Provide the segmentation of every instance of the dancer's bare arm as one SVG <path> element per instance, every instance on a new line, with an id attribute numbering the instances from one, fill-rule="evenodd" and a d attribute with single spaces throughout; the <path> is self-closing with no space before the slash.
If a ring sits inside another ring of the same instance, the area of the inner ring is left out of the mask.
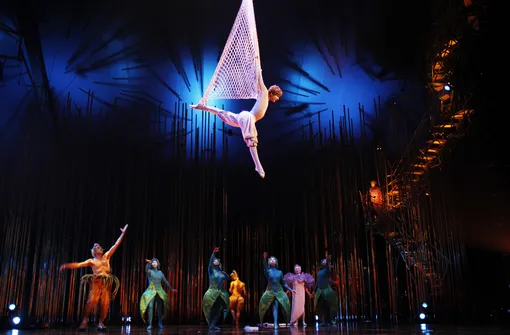
<path id="1" fill-rule="evenodd" d="M 92 259 L 88 259 L 88 260 L 81 262 L 77 262 L 62 264 L 59 269 L 59 271 L 61 271 L 65 269 L 75 269 L 87 267 L 92 266 Z"/>
<path id="2" fill-rule="evenodd" d="M 122 228 L 120 229 L 122 233 L 113 246 L 105 253 L 104 257 L 108 259 L 111 258 L 114 253 L 117 249 L 121 243 L 125 235 L 128 226 L 127 224 Z"/>

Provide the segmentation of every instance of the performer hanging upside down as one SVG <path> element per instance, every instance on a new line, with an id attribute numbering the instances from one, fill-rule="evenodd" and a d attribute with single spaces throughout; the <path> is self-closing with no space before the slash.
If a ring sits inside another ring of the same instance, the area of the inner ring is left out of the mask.
<path id="1" fill-rule="evenodd" d="M 241 313 L 244 307 L 244 297 L 246 294 L 245 283 L 240 280 L 238 274 L 234 269 L 230 276 L 231 280 L 230 287 L 229 291 L 231 295 L 230 298 L 230 309 L 233 320 L 236 326 L 238 326 Z"/>
<path id="2" fill-rule="evenodd" d="M 250 111 L 243 111 L 238 114 L 201 104 L 195 105 L 190 105 L 191 108 L 210 112 L 217 115 L 222 121 L 231 126 L 240 128 L 246 144 L 249 147 L 250 153 L 255 164 L 255 169 L 263 179 L 265 177 L 265 173 L 258 156 L 257 145 L 258 147 L 258 134 L 255 123 L 263 118 L 269 105 L 269 101 L 274 102 L 278 101 L 284 93 L 278 86 L 274 85 L 267 89 L 263 81 L 261 69 L 258 78 L 258 89 L 259 91 L 256 103 Z"/>
<path id="3" fill-rule="evenodd" d="M 317 276 L 317 284 L 315 288 L 315 292 L 314 307 L 316 314 L 321 316 L 322 321 L 320 325 L 322 327 L 327 327 L 332 325 L 336 316 L 338 307 L 338 298 L 336 292 L 332 289 L 330 281 L 332 274 L 332 269 L 330 255 L 326 258 L 321 260 L 321 267 Z"/>
<path id="4" fill-rule="evenodd" d="M 297 264 L 294 267 L 294 273 L 287 273 L 284 277 L 285 282 L 297 292 L 292 297 L 292 302 L 291 317 L 290 321 L 289 326 L 297 326 L 299 318 L 302 318 L 303 327 L 307 326 L 306 322 L 305 313 L 305 292 L 311 299 L 313 295 L 308 289 L 311 289 L 314 283 L 314 277 L 308 273 L 302 273 L 301 265 Z"/>
<path id="5" fill-rule="evenodd" d="M 285 290 L 291 291 L 293 294 L 297 294 L 295 290 L 290 288 L 284 281 L 282 271 L 278 270 L 278 260 L 273 255 L 267 261 L 268 255 L 265 251 L 263 255 L 263 263 L 264 273 L 268 282 L 266 290 L 260 299 L 259 308 L 259 318 L 262 325 L 264 317 L 271 304 L 273 307 L 273 313 L 274 329 L 278 329 L 279 325 L 278 320 L 279 306 L 281 305 L 284 314 L 283 318 L 285 323 L 288 323 L 290 315 L 290 302 L 285 292 Z"/>
<path id="6" fill-rule="evenodd" d="M 222 270 L 220 259 L 215 257 L 215 253 L 219 252 L 219 247 L 215 247 L 211 256 L 208 268 L 209 280 L 209 289 L 205 292 L 202 303 L 203 311 L 207 322 L 211 331 L 217 331 L 221 330 L 216 325 L 222 316 L 224 319 L 228 313 L 229 307 L 229 295 L 224 287 L 224 283 L 229 277 L 227 273 Z"/>
<path id="7" fill-rule="evenodd" d="M 169 299 L 161 284 L 162 282 L 173 292 L 177 292 L 177 290 L 172 288 L 160 268 L 160 262 L 156 257 L 151 260 L 144 260 L 147 262 L 146 271 L 149 281 L 149 285 L 145 292 L 142 294 L 140 302 L 140 315 L 144 318 L 145 313 L 147 310 L 148 318 L 148 330 L 152 329 L 154 306 L 156 304 L 158 320 L 158 327 L 163 329 L 163 325 L 162 321 L 164 316 L 167 312 L 169 307 Z"/>
<path id="8" fill-rule="evenodd" d="M 67 263 L 60 266 L 60 271 L 67 269 L 76 269 L 86 267 L 91 267 L 93 274 L 84 275 L 81 279 L 81 285 L 80 290 L 84 289 L 87 284 L 90 284 L 88 300 L 86 305 L 83 319 L 79 329 L 83 330 L 87 328 L 88 318 L 95 309 L 100 300 L 100 315 L 99 319 L 98 330 L 105 330 L 104 321 L 108 313 L 110 303 L 115 297 L 118 291 L 119 285 L 119 279 L 111 274 L 110 259 L 122 241 L 126 232 L 128 225 L 121 229 L 121 234 L 114 245 L 105 254 L 103 248 L 96 242 L 91 250 L 92 258 L 82 262 L 71 263 Z M 112 293 L 112 287 L 115 283 L 115 287 Z"/>

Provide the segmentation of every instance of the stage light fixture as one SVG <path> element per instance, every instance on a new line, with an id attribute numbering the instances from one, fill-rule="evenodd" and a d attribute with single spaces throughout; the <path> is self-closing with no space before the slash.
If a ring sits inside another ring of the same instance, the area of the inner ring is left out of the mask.
<path id="1" fill-rule="evenodd" d="M 428 306 L 427 302 L 423 302 L 422 305 L 423 308 L 427 308 Z M 427 192 L 426 195 L 429 195 Z"/>
<path id="2" fill-rule="evenodd" d="M 420 313 L 419 316 L 420 319 L 423 320 L 426 318 L 426 314 L 424 313 Z"/>
<path id="3" fill-rule="evenodd" d="M 16 316 L 14 317 L 13 317 L 11 321 L 12 321 L 13 325 L 19 325 L 21 321 L 21 318 L 17 316 Z"/>
<path id="4" fill-rule="evenodd" d="M 11 311 L 14 311 L 16 309 L 16 305 L 12 303 L 8 305 L 8 309 Z"/>

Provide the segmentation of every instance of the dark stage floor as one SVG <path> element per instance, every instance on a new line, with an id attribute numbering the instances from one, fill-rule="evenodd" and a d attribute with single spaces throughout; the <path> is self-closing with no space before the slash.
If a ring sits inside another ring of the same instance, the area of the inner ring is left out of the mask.
<path id="1" fill-rule="evenodd" d="M 417 334 L 423 335 L 427 334 L 432 335 L 441 334 L 454 335 L 497 335 L 510 334 L 510 329 L 506 327 L 465 327 L 437 325 L 423 325 L 417 324 L 389 328 L 381 327 L 353 325 L 327 328 L 317 328 L 310 325 L 305 328 L 289 328 L 283 327 L 277 330 L 269 328 L 262 328 L 258 330 L 247 331 L 244 327 L 235 328 L 225 325 L 220 327 L 222 331 L 209 334 L 248 334 L 252 333 L 265 334 L 293 334 L 300 335 L 320 333 L 341 334 L 350 334 L 355 335 L 359 334 L 386 335 Z M 167 326 L 163 329 L 148 331 L 144 327 L 131 325 L 133 326 L 115 326 L 109 327 L 107 331 L 100 332 L 94 327 L 89 327 L 88 332 L 79 332 L 75 329 L 59 329 L 33 330 L 13 330 L 1 331 L 0 334 L 13 335 L 25 335 L 36 334 L 40 335 L 75 334 L 126 334 L 152 334 L 156 335 L 171 334 L 194 334 L 209 333 L 207 326 L 181 325 L 171 325 Z"/>

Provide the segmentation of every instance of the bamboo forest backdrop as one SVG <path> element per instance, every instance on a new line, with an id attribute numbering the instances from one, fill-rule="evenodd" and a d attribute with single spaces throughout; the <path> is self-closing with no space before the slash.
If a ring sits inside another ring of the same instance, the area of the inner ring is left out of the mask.
<path id="1" fill-rule="evenodd" d="M 177 105 L 169 133 L 196 131 L 196 137 L 173 137 L 163 146 L 171 148 L 171 155 L 161 156 L 161 139 L 150 130 L 152 118 L 121 123 L 119 113 L 125 121 L 126 110 L 105 111 L 98 120 L 69 113 L 69 105 L 63 104 L 57 125 L 37 114 L 25 116 L 20 134 L 3 151 L 1 182 L 2 194 L 1 304 L 15 303 L 29 316 L 50 322 L 78 320 L 83 303 L 79 296 L 79 278 L 90 270 L 58 271 L 60 263 L 89 259 L 91 246 L 95 241 L 107 248 L 114 243 L 124 225 L 129 224 L 126 238 L 112 259 L 112 270 L 121 282 L 119 294 L 112 304 L 110 318 L 117 320 L 124 316 L 139 320 L 138 300 L 146 287 L 144 258 L 159 257 L 169 282 L 179 291 L 171 300 L 170 321 L 182 323 L 202 321 L 201 299 L 208 285 L 206 266 L 213 248 L 219 246 L 223 266 L 228 271 L 236 270 L 249 289 L 244 320 L 253 320 L 266 283 L 261 267 L 262 252 L 267 251 L 278 258 L 280 268 L 285 272 L 291 271 L 295 263 L 301 264 L 304 270 L 316 275 L 318 261 L 328 253 L 332 256 L 341 302 L 340 318 L 414 318 L 423 301 L 452 308 L 460 308 L 461 293 L 455 289 L 462 279 L 463 248 L 458 244 L 457 227 L 447 209 L 450 200 L 447 182 L 440 176 L 429 182 L 430 197 L 414 196 L 397 217 L 398 223 L 387 214 L 376 225 L 367 217 L 363 200 L 372 179 L 383 179 L 388 169 L 384 156 L 372 141 L 354 142 L 351 114 L 363 118 L 363 105 L 355 112 L 348 111 L 336 122 L 319 132 L 311 125 L 302 128 L 302 139 L 283 161 L 265 166 L 270 176 L 263 180 L 236 161 L 241 159 L 228 152 L 230 138 L 227 132 L 195 127 L 192 121 L 181 125 L 177 120 L 186 118 L 188 110 Z M 224 138 L 220 161 L 214 151 L 204 149 L 205 141 Z M 440 276 L 441 283 L 431 283 L 431 276 Z M 414 233 L 428 232 L 420 241 Z M 431 268 L 425 273 L 418 260 Z M 203 116 L 213 123 L 214 119 L 208 114 Z M 45 127 L 31 127 L 44 121 Z M 421 246 L 412 252 L 411 244 Z M 156 110 L 151 117 L 162 117 Z"/>

